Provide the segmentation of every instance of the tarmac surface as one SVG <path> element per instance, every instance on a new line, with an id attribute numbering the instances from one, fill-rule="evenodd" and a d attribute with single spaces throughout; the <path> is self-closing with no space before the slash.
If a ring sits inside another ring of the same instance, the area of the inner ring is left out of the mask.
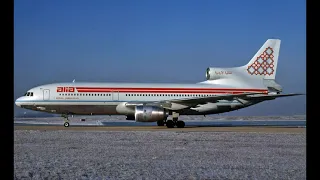
<path id="1" fill-rule="evenodd" d="M 168 131 L 191 132 L 206 132 L 210 131 L 215 132 L 262 132 L 285 133 L 289 132 L 294 133 L 305 133 L 306 129 L 305 128 L 285 127 L 194 127 L 176 128 L 172 128 L 152 126 L 137 126 L 129 127 L 131 126 L 111 127 L 89 126 L 66 127 L 60 126 L 48 126 L 44 125 L 38 126 L 29 126 L 23 125 L 25 126 L 15 126 L 14 130 L 57 130 L 62 131 L 60 130 L 67 131 Z"/>
<path id="2" fill-rule="evenodd" d="M 39 120 L 31 119 L 15 120 L 14 143 L 14 179 L 184 179 L 268 179 L 306 179 L 306 120 L 284 120 L 286 121 L 266 120 L 246 120 L 196 121 L 186 121 L 186 128 L 174 128 L 160 127 L 153 123 L 148 123 L 99 121 L 94 120 L 82 122 L 71 120 L 69 128 L 63 127 L 63 121 L 54 121 L 46 119 Z"/>
<path id="3" fill-rule="evenodd" d="M 83 131 L 87 130 L 94 131 L 222 131 L 249 132 L 305 132 L 306 120 L 284 120 L 280 121 L 272 120 L 231 120 L 209 121 L 185 121 L 186 125 L 184 128 L 168 128 L 165 126 L 157 126 L 156 123 L 142 123 L 131 121 L 118 122 L 116 121 L 90 121 L 88 122 L 70 121 L 70 127 L 63 127 L 63 121 L 51 121 L 37 120 L 31 119 L 29 120 L 21 120 L 15 122 L 15 129 L 18 130 L 72 130 Z"/>

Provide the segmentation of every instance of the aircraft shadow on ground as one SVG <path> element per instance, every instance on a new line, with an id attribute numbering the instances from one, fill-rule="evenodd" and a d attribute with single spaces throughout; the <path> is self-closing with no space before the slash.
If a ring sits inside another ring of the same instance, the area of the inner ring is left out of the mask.
<path id="1" fill-rule="evenodd" d="M 295 127 L 306 126 L 305 121 L 273 121 L 275 122 L 267 121 L 255 121 L 251 122 L 243 121 L 238 121 L 234 122 L 186 122 L 185 124 L 185 128 L 206 127 Z M 156 123 L 137 123 L 117 122 L 113 123 L 109 122 L 102 122 L 101 124 L 104 126 L 153 126 L 157 126 Z"/>
<path id="2" fill-rule="evenodd" d="M 302 120 L 300 121 L 233 121 L 223 122 L 219 121 L 217 122 L 211 121 L 213 122 L 185 122 L 185 128 L 189 128 L 210 127 L 305 127 L 306 125 L 306 121 Z M 77 127 L 158 127 L 156 123 L 152 122 L 153 123 L 131 122 L 100 122 L 96 124 L 94 123 L 79 122 L 75 123 L 70 122 L 70 126 Z M 61 125 L 56 123 L 52 124 L 32 123 L 25 122 L 27 123 L 15 123 L 15 125 L 20 126 L 59 126 Z M 163 126 L 161 127 L 165 127 L 167 126 Z M 61 126 L 63 125 L 62 123 Z"/>

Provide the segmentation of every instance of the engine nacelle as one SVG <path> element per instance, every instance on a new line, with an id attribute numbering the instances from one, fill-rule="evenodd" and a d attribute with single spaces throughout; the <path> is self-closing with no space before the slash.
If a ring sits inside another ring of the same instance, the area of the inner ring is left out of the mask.
<path id="1" fill-rule="evenodd" d="M 118 113 L 122 115 L 130 115 L 134 116 L 134 109 L 126 106 L 126 103 L 128 102 L 125 102 L 118 104 L 116 107 L 117 114 Z M 132 120 L 132 118 L 127 119 L 130 120 L 128 119 Z"/>
<path id="2" fill-rule="evenodd" d="M 159 120 L 164 120 L 168 117 L 169 113 L 169 112 L 164 109 L 165 108 L 154 106 L 136 106 L 135 109 L 135 121 L 138 122 L 155 122 Z"/>
<path id="3" fill-rule="evenodd" d="M 233 72 L 232 73 L 232 68 L 216 68 L 208 67 L 206 71 L 206 79 L 209 80 L 215 80 L 223 78 L 229 77 L 231 76 Z"/>

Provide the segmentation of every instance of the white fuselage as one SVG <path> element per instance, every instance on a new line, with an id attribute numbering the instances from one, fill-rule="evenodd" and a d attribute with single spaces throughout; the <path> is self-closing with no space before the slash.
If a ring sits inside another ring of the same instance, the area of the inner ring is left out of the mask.
<path id="1" fill-rule="evenodd" d="M 261 93 L 268 93 L 268 90 L 264 87 L 257 88 L 243 87 L 239 88 L 225 85 L 203 84 L 168 84 L 160 83 L 156 84 L 140 83 L 76 83 L 60 83 L 44 85 L 30 89 L 26 95 L 21 97 L 16 100 L 16 105 L 28 109 L 39 111 L 62 114 L 66 113 L 70 114 L 89 115 L 111 115 L 122 114 L 116 109 L 119 104 L 126 102 L 131 102 L 144 103 L 142 102 L 164 101 L 174 99 L 185 99 L 195 97 L 202 97 L 219 95 L 224 94 L 236 94 L 256 92 Z M 220 113 L 234 110 L 249 106 L 259 102 L 247 102 L 241 103 L 235 100 L 230 101 L 226 100 L 222 100 L 217 102 L 204 104 L 196 107 L 181 110 L 177 111 L 182 115 L 184 114 L 188 115 L 209 114 Z"/>

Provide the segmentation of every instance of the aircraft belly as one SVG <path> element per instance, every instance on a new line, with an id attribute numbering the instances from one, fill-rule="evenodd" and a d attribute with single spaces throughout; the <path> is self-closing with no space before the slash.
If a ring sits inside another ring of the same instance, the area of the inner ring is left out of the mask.
<path id="1" fill-rule="evenodd" d="M 46 106 L 42 106 L 34 107 L 31 109 L 35 110 L 47 112 L 51 113 L 55 113 L 59 114 L 68 113 L 78 115 L 115 115 L 119 114 L 116 111 L 116 105 L 58 105 L 60 106 L 52 105 L 48 105 Z"/>

